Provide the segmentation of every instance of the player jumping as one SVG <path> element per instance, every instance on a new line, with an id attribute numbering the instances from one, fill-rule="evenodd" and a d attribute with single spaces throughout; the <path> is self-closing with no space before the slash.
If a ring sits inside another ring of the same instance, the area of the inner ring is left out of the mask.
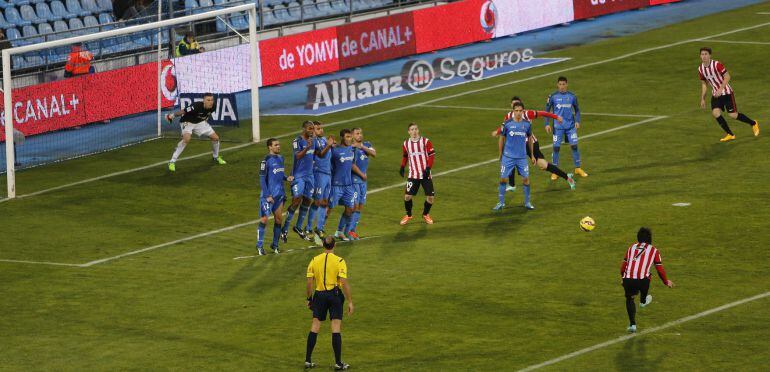
<path id="1" fill-rule="evenodd" d="M 698 69 L 700 79 L 702 84 L 700 108 L 706 108 L 705 96 L 710 84 L 712 89 L 711 107 L 713 116 L 726 134 L 720 141 L 723 142 L 733 141 L 736 137 L 729 127 L 726 120 L 722 115 L 722 111 L 727 111 L 728 115 L 732 118 L 750 125 L 752 128 L 754 136 L 758 136 L 760 132 L 759 123 L 738 112 L 733 90 L 729 83 L 731 79 L 730 75 L 723 64 L 711 58 L 712 53 L 712 49 L 707 47 L 700 48 L 700 56 L 702 63 Z"/>
<path id="2" fill-rule="evenodd" d="M 259 255 L 265 255 L 263 245 L 266 226 L 268 218 L 271 214 L 274 216 L 273 239 L 271 246 L 275 253 L 279 253 L 279 241 L 281 233 L 282 208 L 286 198 L 283 181 L 294 181 L 292 176 L 286 177 L 284 171 L 284 160 L 280 153 L 280 142 L 274 138 L 267 139 L 268 154 L 261 163 L 260 168 L 260 210 L 259 214 L 260 218 L 258 226 L 258 240 L 256 246 Z"/>
<path id="3" fill-rule="evenodd" d="M 422 215 L 424 221 L 428 224 L 433 224 L 434 222 L 429 213 L 434 201 L 435 193 L 432 180 L 431 169 L 433 165 L 435 156 L 435 151 L 430 140 L 420 136 L 419 127 L 414 123 L 409 123 L 408 128 L 409 138 L 404 141 L 402 148 L 403 156 L 400 169 L 400 175 L 404 178 L 407 162 L 409 165 L 409 171 L 404 195 L 406 215 L 401 219 L 400 224 L 405 226 L 412 218 L 413 195 L 415 197 L 421 185 L 423 187 L 426 198 Z"/>
<path id="4" fill-rule="evenodd" d="M 175 172 L 175 163 L 189 142 L 193 134 L 200 136 L 207 135 L 211 140 L 213 155 L 213 161 L 221 165 L 227 164 L 226 162 L 219 154 L 220 144 L 220 140 L 217 134 L 207 122 L 212 113 L 216 111 L 214 97 L 212 93 L 205 93 L 202 102 L 195 102 L 184 109 L 166 115 L 166 119 L 171 123 L 175 117 L 181 116 L 180 123 L 182 130 L 182 140 L 178 143 L 176 148 L 168 165 L 169 171 Z"/>
<path id="5" fill-rule="evenodd" d="M 300 212 L 293 230 L 299 237 L 306 240 L 310 239 L 304 232 L 302 228 L 304 220 L 313 201 L 314 181 L 313 167 L 315 150 L 313 138 L 314 134 L 314 124 L 310 121 L 305 121 L 302 126 L 303 130 L 294 140 L 292 144 L 293 148 L 294 160 L 292 171 L 294 179 L 291 185 L 292 197 L 292 202 L 288 209 L 286 220 L 283 226 L 281 238 L 286 241 L 290 224 L 296 210 L 299 208 Z"/>
<path id="6" fill-rule="evenodd" d="M 561 76 L 557 80 L 557 88 L 559 89 L 548 97 L 545 111 L 552 111 L 563 118 L 563 121 L 556 124 L 553 130 L 553 148 L 552 161 L 554 165 L 558 166 L 559 160 L 560 147 L 562 142 L 568 141 L 571 147 L 573 160 L 575 167 L 574 173 L 582 177 L 586 177 L 589 175 L 581 169 L 581 163 L 580 154 L 578 150 L 578 137 L 577 130 L 580 129 L 580 112 L 577 97 L 571 92 L 567 90 L 568 86 L 567 77 Z M 547 133 L 551 134 L 552 130 L 550 125 L 550 121 L 546 118 L 546 124 L 545 128 Z M 551 180 L 556 180 L 557 176 L 555 174 L 551 176 Z"/>

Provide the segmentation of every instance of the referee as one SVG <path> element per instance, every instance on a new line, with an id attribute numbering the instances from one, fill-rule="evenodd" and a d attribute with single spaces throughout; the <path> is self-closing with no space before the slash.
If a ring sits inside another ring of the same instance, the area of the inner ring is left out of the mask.
<path id="1" fill-rule="evenodd" d="M 672 288 L 675 284 L 668 279 L 664 270 L 660 253 L 652 244 L 652 234 L 650 228 L 642 227 L 637 234 L 637 242 L 628 248 L 624 259 L 621 266 L 622 285 L 625 291 L 626 303 L 626 307 L 630 324 L 627 330 L 630 333 L 635 333 L 637 329 L 635 320 L 636 308 L 634 301 L 634 297 L 638 292 L 640 295 L 640 307 L 648 306 L 652 301 L 652 296 L 648 294 L 650 285 L 650 268 L 654 264 L 660 278 L 667 287 Z"/>
<path id="2" fill-rule="evenodd" d="M 344 259 L 334 254 L 335 240 L 332 236 L 326 236 L 323 242 L 324 252 L 314 257 L 309 264 L 307 270 L 307 282 L 306 289 L 308 304 L 313 313 L 311 329 L 308 335 L 306 353 L 305 368 L 312 368 L 316 366 L 311 359 L 317 337 L 322 321 L 326 320 L 328 311 L 331 320 L 332 338 L 332 344 L 335 356 L 335 370 L 346 370 L 350 366 L 341 360 L 342 339 L 341 334 L 341 323 L 343 315 L 343 304 L 348 298 L 348 315 L 352 314 L 354 310 L 350 286 L 347 280 L 347 266 Z M 315 286 L 315 293 L 312 292 Z"/>

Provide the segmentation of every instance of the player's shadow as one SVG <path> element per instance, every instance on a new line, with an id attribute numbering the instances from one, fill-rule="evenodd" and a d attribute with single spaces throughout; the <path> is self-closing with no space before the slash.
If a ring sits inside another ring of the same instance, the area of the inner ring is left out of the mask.
<path id="1" fill-rule="evenodd" d="M 649 342 L 649 338 L 636 336 L 624 342 L 622 350 L 617 353 L 615 357 L 616 370 L 627 370 L 650 371 L 657 370 L 665 355 L 661 355 L 651 360 L 647 353 L 647 343 Z"/>

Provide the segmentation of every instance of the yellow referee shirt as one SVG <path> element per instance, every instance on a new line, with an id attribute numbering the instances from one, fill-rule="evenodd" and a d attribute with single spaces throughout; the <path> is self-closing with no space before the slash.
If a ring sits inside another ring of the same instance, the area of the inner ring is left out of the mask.
<path id="1" fill-rule="evenodd" d="M 314 257 L 310 262 L 307 269 L 307 278 L 314 278 L 316 291 L 326 291 L 334 289 L 339 283 L 338 278 L 347 278 L 347 267 L 344 259 L 332 253 L 323 253 Z"/>

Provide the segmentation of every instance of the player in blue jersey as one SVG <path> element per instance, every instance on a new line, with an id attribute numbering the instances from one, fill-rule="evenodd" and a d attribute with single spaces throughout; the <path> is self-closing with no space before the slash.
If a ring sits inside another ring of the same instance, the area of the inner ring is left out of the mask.
<path id="1" fill-rule="evenodd" d="M 530 189 L 528 160 L 530 160 L 535 164 L 537 160 L 533 157 L 534 149 L 534 141 L 532 133 L 531 123 L 524 116 L 524 110 L 522 102 L 515 102 L 513 105 L 513 117 L 505 122 L 501 125 L 500 148 L 500 159 L 501 163 L 500 178 L 500 186 L 502 189 L 502 199 L 494 209 L 501 210 L 504 206 L 504 201 L 505 187 L 514 168 L 522 178 L 524 194 L 524 206 L 529 210 L 535 209 L 530 201 Z"/>
<path id="2" fill-rule="evenodd" d="M 263 245 L 266 226 L 268 218 L 271 214 L 274 216 L 273 239 L 271 246 L 275 253 L 280 252 L 278 247 L 280 236 L 282 232 L 281 221 L 283 217 L 282 210 L 286 197 L 283 182 L 288 181 L 290 182 L 294 180 L 293 176 L 286 177 L 284 171 L 284 158 L 280 154 L 280 142 L 274 138 L 267 139 L 268 154 L 261 163 L 259 176 L 261 189 L 260 194 L 260 206 L 258 230 L 258 237 L 256 246 L 259 255 L 265 255 Z"/>
<path id="3" fill-rule="evenodd" d="M 556 123 L 552 131 L 550 124 L 550 120 L 546 119 L 546 124 L 545 129 L 550 135 L 553 131 L 553 150 L 552 161 L 554 165 L 558 166 L 561 143 L 567 141 L 571 147 L 573 160 L 575 167 L 574 173 L 583 177 L 589 176 L 581 167 L 581 163 L 580 154 L 578 150 L 578 137 L 577 130 L 580 129 L 580 113 L 577 96 L 568 90 L 568 82 L 566 77 L 560 76 L 557 80 L 557 86 L 558 90 L 549 96 L 547 100 L 545 111 L 553 113 L 563 118 L 562 123 Z M 555 174 L 551 176 L 551 180 L 555 180 L 558 178 Z"/>
<path id="4" fill-rule="evenodd" d="M 325 236 L 324 228 L 326 223 L 328 202 L 331 191 L 331 154 L 330 150 L 335 143 L 335 139 L 332 135 L 325 139 L 323 125 L 320 121 L 314 121 L 315 147 L 315 158 L 313 171 L 314 175 L 314 203 L 310 208 L 305 232 L 306 236 L 313 236 L 316 244 L 320 246 Z M 317 214 L 317 221 L 315 231 L 312 227 Z"/>
<path id="5" fill-rule="evenodd" d="M 335 238 L 342 240 L 350 240 L 349 233 L 352 227 L 352 216 L 358 195 L 353 183 L 353 173 L 366 182 L 366 176 L 355 164 L 354 160 L 355 156 L 351 131 L 347 128 L 340 131 L 340 143 L 333 147 L 331 151 L 332 173 L 332 190 L 329 205 L 330 210 L 337 205 L 344 205 L 345 209 L 342 216 L 343 224 L 343 229 L 335 234 Z"/>
<path id="6" fill-rule="evenodd" d="M 364 141 L 362 128 L 353 128 L 352 130 L 354 153 L 355 158 L 354 163 L 363 174 L 367 174 L 369 158 L 376 156 L 376 151 L 370 142 Z M 352 226 L 348 235 L 354 240 L 359 240 L 360 238 L 357 232 L 357 226 L 360 220 L 361 211 L 366 202 L 367 188 L 367 181 L 356 174 L 353 174 L 353 181 L 354 187 L 357 193 L 357 197 L 352 217 Z M 338 233 L 344 228 L 342 218 L 338 227 Z"/>
<path id="7" fill-rule="evenodd" d="M 290 224 L 296 210 L 299 208 L 299 214 L 293 231 L 299 235 L 302 239 L 309 240 L 303 230 L 303 226 L 304 220 L 313 201 L 314 181 L 313 165 L 315 148 L 314 143 L 314 126 L 312 121 L 305 121 L 302 126 L 303 130 L 293 141 L 292 147 L 294 158 L 292 173 L 294 180 L 291 185 L 292 197 L 292 202 L 288 209 L 287 217 L 284 223 L 281 236 L 282 240 L 286 241 Z"/>

